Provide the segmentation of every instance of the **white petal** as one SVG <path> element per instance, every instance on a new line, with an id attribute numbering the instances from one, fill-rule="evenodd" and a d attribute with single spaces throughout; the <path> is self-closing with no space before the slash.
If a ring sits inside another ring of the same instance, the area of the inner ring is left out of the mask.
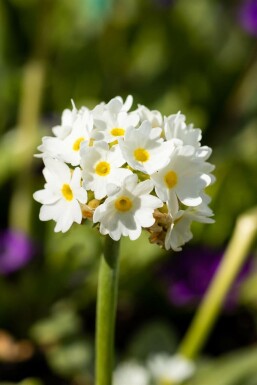
<path id="1" fill-rule="evenodd" d="M 44 161 L 46 167 L 53 176 L 56 177 L 57 180 L 61 180 L 63 184 L 64 182 L 68 183 L 70 182 L 71 174 L 70 169 L 65 163 L 55 159 L 49 158 L 45 158 Z"/>
<path id="2" fill-rule="evenodd" d="M 133 192 L 134 194 L 138 196 L 141 195 L 150 194 L 150 193 L 153 189 L 153 183 L 150 179 L 146 180 L 137 184 Z"/>
<path id="3" fill-rule="evenodd" d="M 51 190 L 47 189 L 43 189 L 45 190 L 40 190 L 34 193 L 33 196 L 34 199 L 42 204 L 51 204 L 55 202 L 61 198 L 61 195 L 54 194 Z"/>

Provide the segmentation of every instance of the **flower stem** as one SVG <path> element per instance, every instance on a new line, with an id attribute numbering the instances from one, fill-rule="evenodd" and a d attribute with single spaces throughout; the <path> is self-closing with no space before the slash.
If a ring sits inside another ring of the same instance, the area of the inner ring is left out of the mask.
<path id="1" fill-rule="evenodd" d="M 97 305 L 96 336 L 96 363 L 95 367 L 96 375 L 96 385 L 111 385 L 112 383 L 113 360 L 114 350 L 114 336 L 115 320 L 117 297 L 118 281 L 119 259 L 119 241 L 114 241 L 108 236 L 106 236 L 104 251 L 101 261 L 100 266 L 98 286 Z"/>
<path id="2" fill-rule="evenodd" d="M 233 234 L 218 270 L 201 304 L 189 329 L 179 349 L 179 353 L 188 358 L 194 358 L 199 352 L 206 340 L 217 317 L 228 292 L 241 267 L 247 256 L 255 236 L 257 228 L 257 208 L 254 209 L 244 214 L 238 218 Z"/>

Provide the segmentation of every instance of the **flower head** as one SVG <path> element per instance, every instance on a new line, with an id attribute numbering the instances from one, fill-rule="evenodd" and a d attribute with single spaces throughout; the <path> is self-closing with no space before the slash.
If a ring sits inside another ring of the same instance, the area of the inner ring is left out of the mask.
<path id="1" fill-rule="evenodd" d="M 150 242 L 159 244 L 167 249 L 179 250 L 192 236 L 190 228 L 193 221 L 210 223 L 212 212 L 208 206 L 210 200 L 205 193 L 205 188 L 215 180 L 212 174 L 213 166 L 207 161 L 211 153 L 211 148 L 201 145 L 201 130 L 187 124 L 185 116 L 179 112 L 166 117 L 156 110 L 151 110 L 140 104 L 137 109 L 131 111 L 133 100 L 132 96 L 128 96 L 125 101 L 118 96 L 105 103 L 101 103 L 91 110 L 86 107 L 77 109 L 74 104 L 72 110 L 63 111 L 61 125 L 53 128 L 54 136 L 44 137 L 39 149 L 45 164 L 44 174 L 46 181 L 44 189 L 34 193 L 34 198 L 43 205 L 40 211 L 40 220 L 52 220 L 56 222 L 55 231 L 67 231 L 74 222 L 81 223 L 83 219 L 92 220 L 102 234 L 108 234 L 116 241 L 122 236 L 129 236 L 132 240 L 139 237 L 144 227 L 150 234 Z"/>

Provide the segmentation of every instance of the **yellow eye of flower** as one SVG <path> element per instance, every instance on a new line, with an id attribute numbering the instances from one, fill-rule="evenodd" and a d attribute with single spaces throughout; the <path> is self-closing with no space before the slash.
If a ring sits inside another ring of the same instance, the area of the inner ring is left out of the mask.
<path id="1" fill-rule="evenodd" d="M 105 176 L 109 174 L 110 172 L 110 164 L 108 162 L 102 161 L 98 163 L 95 169 L 96 174 L 98 174 L 100 176 Z"/>
<path id="2" fill-rule="evenodd" d="M 81 137 L 77 139 L 73 144 L 73 150 L 75 151 L 79 151 L 81 143 L 82 142 L 85 140 L 83 137 Z"/>
<path id="3" fill-rule="evenodd" d="M 125 131 L 123 128 L 120 128 L 116 127 L 111 130 L 111 134 L 114 136 L 120 136 L 124 135 Z"/>
<path id="4" fill-rule="evenodd" d="M 69 185 L 67 184 L 63 184 L 62 188 L 61 190 L 62 194 L 67 201 L 71 201 L 73 198 L 73 193 Z"/>
<path id="5" fill-rule="evenodd" d="M 120 197 L 116 199 L 115 203 L 115 207 L 118 211 L 125 212 L 130 210 L 132 206 L 132 202 L 131 199 L 126 196 L 120 196 Z"/>
<path id="6" fill-rule="evenodd" d="M 165 175 L 164 180 L 167 186 L 167 187 L 171 189 L 172 188 L 177 184 L 178 178 L 176 172 L 175 172 L 171 170 L 172 171 L 170 171 Z"/>
<path id="7" fill-rule="evenodd" d="M 134 156 L 137 161 L 141 162 L 145 162 L 149 160 L 150 156 L 149 152 L 146 150 L 142 148 L 137 148 L 134 152 Z"/>

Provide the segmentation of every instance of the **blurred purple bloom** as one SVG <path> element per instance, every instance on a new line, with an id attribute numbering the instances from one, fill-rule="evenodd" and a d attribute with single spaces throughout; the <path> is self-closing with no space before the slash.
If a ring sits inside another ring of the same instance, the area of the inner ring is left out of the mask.
<path id="1" fill-rule="evenodd" d="M 245 0 L 242 4 L 239 9 L 239 19 L 240 23 L 245 30 L 252 35 L 257 36 L 257 0 Z"/>
<path id="2" fill-rule="evenodd" d="M 210 283 L 220 263 L 223 253 L 215 250 L 204 248 L 192 248 L 184 251 L 173 257 L 167 266 L 164 267 L 164 276 L 168 289 L 168 297 L 171 303 L 177 306 L 196 305 L 200 302 Z M 243 267 L 227 298 L 226 305 L 227 308 L 232 308 L 236 305 L 238 296 L 238 288 L 241 283 L 251 271 L 252 264 L 251 260 L 248 260 Z"/>
<path id="3" fill-rule="evenodd" d="M 12 230 L 5 230 L 0 233 L 0 274 L 8 274 L 17 270 L 23 267 L 32 257 L 34 253 L 34 247 L 32 241 L 24 234 L 20 232 Z"/>

